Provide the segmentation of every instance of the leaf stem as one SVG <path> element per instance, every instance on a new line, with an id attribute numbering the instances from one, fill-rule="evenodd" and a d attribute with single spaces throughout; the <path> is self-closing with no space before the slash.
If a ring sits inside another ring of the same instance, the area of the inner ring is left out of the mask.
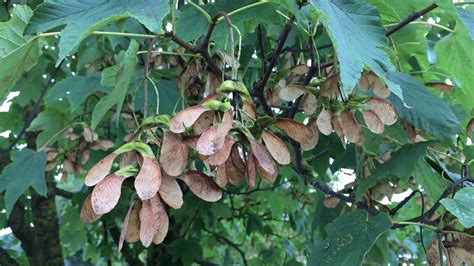
<path id="1" fill-rule="evenodd" d="M 142 38 L 152 38 L 156 35 L 144 34 L 132 33 L 120 32 L 100 31 L 95 31 L 91 33 L 94 35 L 98 35 L 117 36 L 129 37 Z M 35 38 L 39 38 L 56 36 L 61 34 L 61 32 L 57 31 L 59 32 L 51 32 L 41 33 L 36 35 Z"/>
<path id="2" fill-rule="evenodd" d="M 445 233 L 449 233 L 456 234 L 471 238 L 474 238 L 474 235 L 468 234 L 469 233 L 453 230 L 440 230 L 438 227 L 426 224 L 419 222 L 401 221 L 392 221 L 392 224 L 405 225 L 413 225 L 420 226 L 424 227 L 429 228 L 437 232 Z"/>
<path id="3" fill-rule="evenodd" d="M 206 19 L 209 24 L 212 23 L 212 19 L 210 15 L 203 9 L 198 5 L 194 3 L 191 1 L 185 1 L 189 4 L 202 14 Z"/>
<path id="4" fill-rule="evenodd" d="M 228 14 L 226 15 L 231 16 L 246 10 L 252 8 L 265 4 L 270 3 L 269 1 L 261 1 L 259 2 L 253 3 L 246 6 L 244 6 L 228 13 Z M 217 21 L 217 23 L 221 22 L 224 18 L 225 17 L 220 17 Z"/>

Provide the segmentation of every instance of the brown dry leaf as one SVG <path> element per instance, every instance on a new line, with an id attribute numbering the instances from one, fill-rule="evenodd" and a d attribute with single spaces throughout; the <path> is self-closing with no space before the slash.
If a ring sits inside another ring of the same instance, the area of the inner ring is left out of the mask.
<path id="1" fill-rule="evenodd" d="M 268 130 L 264 130 L 262 133 L 262 138 L 265 145 L 272 156 L 279 164 L 283 165 L 287 165 L 290 163 L 291 159 L 290 154 L 286 145 L 282 140 Z"/>
<path id="2" fill-rule="evenodd" d="M 281 130 L 286 133 L 289 137 L 298 142 L 303 144 L 310 143 L 314 137 L 314 133 L 310 128 L 303 124 L 299 122 L 292 119 L 280 118 L 278 118 L 276 122 L 274 124 L 275 127 Z"/>
<path id="3" fill-rule="evenodd" d="M 135 189 L 137 194 L 141 200 L 145 200 L 150 199 L 155 196 L 159 189 L 161 184 L 161 170 L 159 165 L 155 158 L 151 157 L 143 156 L 143 163 L 139 172 L 135 179 L 134 184 Z"/>
<path id="4" fill-rule="evenodd" d="M 256 167 L 258 172 L 264 181 L 269 184 L 273 184 L 275 180 L 278 175 L 278 169 L 275 163 L 270 156 L 266 151 L 263 146 L 254 139 L 249 139 L 251 147 L 251 151 L 253 155 L 256 162 Z"/>
<path id="5" fill-rule="evenodd" d="M 226 174 L 228 179 L 231 184 L 235 185 L 241 182 L 245 174 L 246 168 L 246 166 L 242 159 L 241 159 L 238 148 L 238 145 L 234 145 L 231 151 L 229 159 L 227 160 L 225 164 L 226 170 Z"/>
<path id="6" fill-rule="evenodd" d="M 140 211 L 140 239 L 142 243 L 145 247 L 149 247 L 151 244 L 155 235 L 158 231 L 158 230 L 162 225 L 164 221 L 166 213 L 164 206 L 161 201 L 158 195 L 156 195 L 149 199 L 142 201 L 142 207 Z"/>
<path id="7" fill-rule="evenodd" d="M 177 178 L 183 180 L 187 184 L 190 189 L 196 196 L 205 201 L 212 202 L 216 202 L 222 198 L 222 192 L 220 188 L 212 181 L 210 177 L 198 171 L 194 170 L 190 170 L 189 172 Z"/>
<path id="8" fill-rule="evenodd" d="M 344 134 L 348 141 L 355 143 L 359 140 L 360 127 L 355 119 L 354 115 L 349 111 L 348 110 L 344 110 L 341 114 L 342 115 L 338 116 L 339 124 L 341 125 L 343 134 Z"/>
<path id="9" fill-rule="evenodd" d="M 107 156 L 94 165 L 89 171 L 86 176 L 84 182 L 86 186 L 93 186 L 95 185 L 106 177 L 109 173 L 113 163 L 117 155 L 116 153 L 112 153 Z"/>
<path id="10" fill-rule="evenodd" d="M 211 155 L 216 153 L 220 149 L 224 146 L 226 138 L 229 132 L 232 128 L 233 119 L 233 115 L 232 111 L 229 111 L 224 114 L 221 122 L 218 127 L 212 127 L 206 130 L 201 136 L 198 141 L 196 145 L 196 150 L 202 155 Z"/>
<path id="11" fill-rule="evenodd" d="M 161 185 L 159 190 L 159 194 L 164 202 L 171 207 L 175 209 L 179 209 L 182 206 L 183 202 L 183 196 L 182 191 L 178 183 L 174 177 L 166 176 L 168 175 L 164 174 L 162 176 L 162 180 Z"/>
<path id="12" fill-rule="evenodd" d="M 370 131 L 376 134 L 380 134 L 384 132 L 384 125 L 378 116 L 373 112 L 369 110 L 363 110 L 362 113 L 364 120 L 367 126 Z"/>
<path id="13" fill-rule="evenodd" d="M 474 127 L 474 118 L 471 118 L 466 127 L 466 136 L 468 137 L 472 137 L 472 135 Z"/>
<path id="14" fill-rule="evenodd" d="M 84 201 L 81 209 L 80 216 L 81 220 L 85 223 L 91 223 L 99 219 L 102 215 L 98 214 L 95 213 L 92 207 L 91 195 L 90 193 Z"/>
<path id="15" fill-rule="evenodd" d="M 208 157 L 207 162 L 211 165 L 221 165 L 225 163 L 229 157 L 230 154 L 233 146 L 235 143 L 235 141 L 227 137 L 224 142 L 224 146 L 220 149 L 214 154 Z"/>
<path id="16" fill-rule="evenodd" d="M 445 83 L 439 82 L 428 82 L 430 83 L 426 83 L 425 85 L 433 88 L 441 92 L 443 92 L 450 93 L 454 91 L 454 87 Z"/>
<path id="17" fill-rule="evenodd" d="M 340 78 L 338 73 L 326 79 L 322 85 L 320 87 L 320 93 L 321 95 L 330 99 L 336 99 L 339 95 L 339 91 L 338 87 Z"/>
<path id="18" fill-rule="evenodd" d="M 163 213 L 163 220 L 159 227 L 157 232 L 156 233 L 153 238 L 153 243 L 157 245 L 163 242 L 167 234 L 169 227 L 169 219 L 167 214 L 165 210 Z"/>
<path id="19" fill-rule="evenodd" d="M 111 174 L 105 178 L 95 186 L 91 194 L 92 206 L 95 213 L 100 214 L 104 214 L 109 212 L 115 207 L 119 200 L 121 193 L 121 188 L 123 181 L 128 177 L 119 176 L 115 174 Z"/>
<path id="20" fill-rule="evenodd" d="M 316 123 L 319 130 L 322 134 L 326 135 L 326 136 L 331 134 L 333 130 L 333 129 L 331 121 L 332 115 L 330 111 L 328 109 L 324 108 L 320 113 L 317 118 L 317 119 Z"/>
<path id="21" fill-rule="evenodd" d="M 193 130 L 194 134 L 200 135 L 201 134 L 210 127 L 212 126 L 214 119 L 214 111 L 206 111 L 199 117 L 193 125 Z"/>
<path id="22" fill-rule="evenodd" d="M 183 143 L 180 136 L 171 132 L 164 131 L 163 139 L 160 154 L 160 162 L 161 166 L 166 173 L 171 176 L 177 176 L 182 174 L 188 163 L 189 151 L 187 145 Z"/>
<path id="23" fill-rule="evenodd" d="M 300 65 L 293 66 L 290 70 L 290 72 L 296 75 L 305 75 L 309 70 L 309 66 L 306 64 L 298 64 Z"/>
<path id="24" fill-rule="evenodd" d="M 319 139 L 319 131 L 317 125 L 316 119 L 312 118 L 311 118 L 308 123 L 307 126 L 312 130 L 314 134 L 314 138 L 310 141 L 307 142 L 303 144 L 301 144 L 301 147 L 303 151 L 308 151 L 314 149 L 318 143 Z"/>
<path id="25" fill-rule="evenodd" d="M 317 99 L 315 95 L 311 93 L 307 93 L 304 98 L 301 104 L 305 115 L 310 116 L 317 111 Z"/>
<path id="26" fill-rule="evenodd" d="M 129 217 L 127 229 L 125 235 L 125 239 L 128 243 L 132 243 L 136 242 L 141 239 L 140 238 L 140 213 L 142 206 L 142 202 L 138 199 L 133 206 Z"/>
<path id="27" fill-rule="evenodd" d="M 226 166 L 227 165 L 223 164 L 219 166 L 216 171 L 216 183 L 220 188 L 224 188 L 228 183 L 229 181 L 227 177 L 227 173 Z"/>
<path id="28" fill-rule="evenodd" d="M 256 183 L 256 169 L 255 160 L 253 155 L 251 151 L 250 150 L 248 154 L 247 169 L 247 173 L 248 183 L 249 187 L 255 187 Z"/>
<path id="29" fill-rule="evenodd" d="M 288 85 L 281 87 L 279 91 L 279 98 L 285 101 L 292 101 L 296 99 L 302 95 L 307 91 L 304 85 Z"/>
<path id="30" fill-rule="evenodd" d="M 209 111 L 210 110 L 200 105 L 196 105 L 182 110 L 175 115 L 176 116 L 171 119 L 170 126 L 170 131 L 174 133 L 183 133 L 187 127 L 191 127 L 196 121 L 204 112 Z"/>
<path id="31" fill-rule="evenodd" d="M 125 239 L 126 234 L 128 229 L 131 212 L 134 204 L 134 200 L 131 201 L 133 202 L 131 202 L 123 223 L 119 239 L 118 246 L 118 251 L 122 251 L 121 250 L 123 246 L 123 243 Z"/>
<path id="32" fill-rule="evenodd" d="M 324 200 L 323 205 L 327 208 L 335 208 L 338 204 L 340 201 L 340 199 L 336 197 L 329 197 Z"/>
<path id="33" fill-rule="evenodd" d="M 393 106 L 388 100 L 377 98 L 371 98 L 366 102 L 368 105 L 370 110 L 377 114 L 384 125 L 394 125 L 397 120 L 397 116 L 395 110 Z"/>
<path id="34" fill-rule="evenodd" d="M 253 103 L 249 101 L 245 101 L 244 99 L 242 106 L 242 110 L 244 113 L 246 115 L 253 120 L 256 120 L 257 116 L 257 113 L 255 107 Z"/>

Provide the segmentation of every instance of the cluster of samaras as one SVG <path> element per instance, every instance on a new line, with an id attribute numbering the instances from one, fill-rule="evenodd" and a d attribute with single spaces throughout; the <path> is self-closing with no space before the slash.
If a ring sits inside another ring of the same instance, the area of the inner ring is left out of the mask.
<path id="1" fill-rule="evenodd" d="M 159 245 L 164 239 L 168 230 L 168 218 L 164 204 L 172 208 L 180 208 L 183 203 L 183 195 L 177 179 L 182 180 L 197 197 L 210 202 L 218 201 L 222 196 L 221 189 L 229 183 L 235 185 L 241 183 L 245 177 L 249 188 L 256 185 L 257 174 L 265 183 L 274 184 L 279 172 L 278 165 L 288 165 L 291 160 L 290 153 L 284 141 L 279 136 L 288 137 L 300 144 L 303 150 L 311 150 L 317 145 L 319 132 L 329 134 L 334 129 L 340 137 L 355 143 L 360 142 L 360 129 L 351 110 L 346 109 L 332 114 L 330 105 L 323 107 L 318 116 L 310 119 L 307 125 L 292 119 L 263 116 L 259 117 L 249 93 L 242 83 L 234 81 L 224 81 L 216 93 L 204 99 L 201 103 L 178 112 L 173 118 L 163 115 L 146 118 L 141 125 L 140 130 L 153 130 L 156 135 L 161 135 L 162 142 L 154 141 L 159 151 L 158 156 L 146 142 L 130 142 L 117 149 L 93 166 L 87 174 L 85 181 L 86 186 L 94 186 L 92 193 L 86 198 L 81 211 L 81 219 L 87 223 L 93 222 L 112 210 L 118 202 L 124 181 L 133 188 L 137 196 L 132 202 L 125 218 L 119 242 L 120 249 L 124 240 L 130 243 L 140 240 L 147 248 L 152 242 Z M 374 132 L 383 132 L 383 124 L 392 124 L 396 118 L 393 108 L 387 100 L 372 97 L 364 100 L 368 109 L 362 111 L 368 127 Z M 195 169 L 193 162 L 197 158 L 205 164 L 204 173 Z M 231 96 L 241 99 L 239 107 L 233 108 L 228 100 Z M 110 174 L 114 162 L 120 156 L 119 170 Z M 374 121 L 380 121 L 381 125 L 374 126 Z"/>

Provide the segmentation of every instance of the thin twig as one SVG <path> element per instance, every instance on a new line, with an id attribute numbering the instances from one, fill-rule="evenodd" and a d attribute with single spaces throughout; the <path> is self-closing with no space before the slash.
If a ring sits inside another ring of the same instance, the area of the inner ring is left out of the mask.
<path id="1" fill-rule="evenodd" d="M 389 36 L 398 31 L 413 21 L 424 15 L 429 12 L 438 7 L 438 5 L 434 3 L 420 10 L 413 13 L 400 22 L 388 31 L 386 32 L 386 36 Z"/>
<path id="2" fill-rule="evenodd" d="M 227 244 L 236 250 L 240 255 L 242 259 L 244 265 L 248 266 L 248 263 L 246 259 L 245 254 L 241 248 L 235 243 L 223 236 L 217 233 L 204 229 L 206 232 L 214 236 L 220 240 Z"/>

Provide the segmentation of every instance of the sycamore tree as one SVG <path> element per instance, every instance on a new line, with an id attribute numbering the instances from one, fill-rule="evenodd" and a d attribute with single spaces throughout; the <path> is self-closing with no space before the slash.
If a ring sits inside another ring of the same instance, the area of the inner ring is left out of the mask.
<path id="1" fill-rule="evenodd" d="M 474 146 L 471 141 L 474 124 L 474 2 L 439 0 L 273 0 L 263 1 L 101 0 L 34 0 L 30 1 L 5 1 L 0 9 L 0 166 L 0 244 L 0 265 L 385 265 L 389 264 L 474 265 L 474 166 Z"/>

